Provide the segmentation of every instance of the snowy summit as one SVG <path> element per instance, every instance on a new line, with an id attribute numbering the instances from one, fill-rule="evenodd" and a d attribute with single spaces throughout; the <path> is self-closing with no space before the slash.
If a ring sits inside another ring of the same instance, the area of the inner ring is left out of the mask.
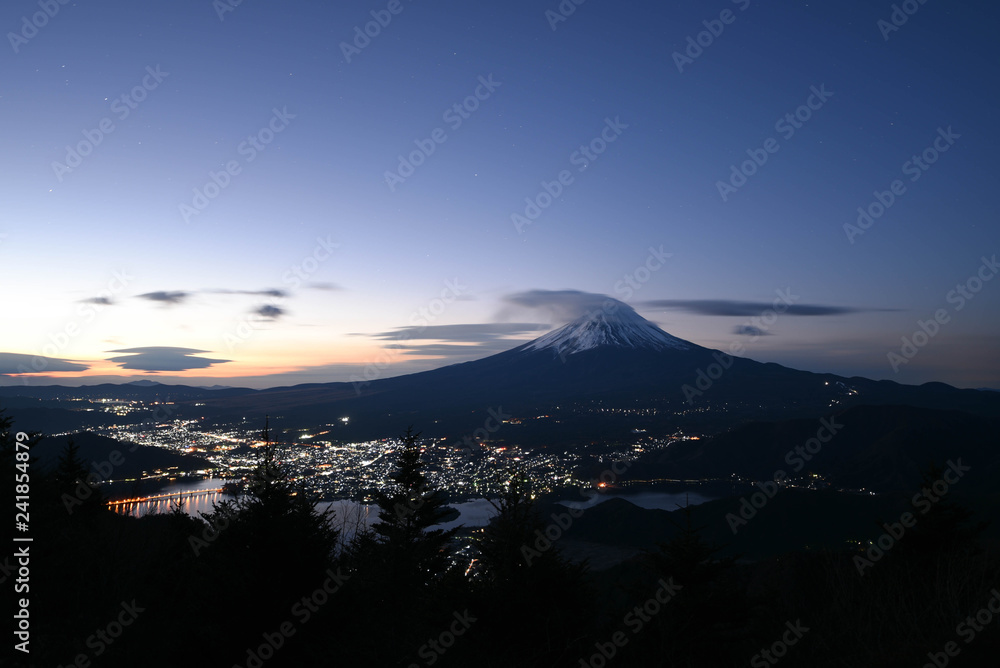
<path id="1" fill-rule="evenodd" d="M 629 305 L 615 300 L 614 307 L 590 312 L 558 329 L 548 333 L 524 346 L 524 350 L 554 350 L 560 357 L 603 346 L 634 349 L 663 350 L 692 350 L 695 345 L 671 335 L 639 315 Z"/>

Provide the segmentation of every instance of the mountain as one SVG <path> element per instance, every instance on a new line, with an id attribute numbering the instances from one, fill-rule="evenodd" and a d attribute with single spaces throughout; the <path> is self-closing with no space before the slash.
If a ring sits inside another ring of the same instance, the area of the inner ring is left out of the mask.
<path id="1" fill-rule="evenodd" d="M 195 402 L 205 397 L 237 397 L 255 393 L 253 389 L 239 388 L 215 389 L 163 384 L 153 381 L 137 381 L 132 383 L 88 385 L 77 387 L 55 386 L 0 386 L 0 408 L 11 409 L 18 429 L 51 434 L 102 428 L 112 425 L 138 424 L 154 418 L 157 412 L 149 406 L 155 403 Z M 110 410 L 113 405 L 104 402 L 109 399 L 119 401 L 142 401 L 150 410 L 132 412 L 122 416 Z"/>
<path id="2" fill-rule="evenodd" d="M 672 336 L 639 315 L 630 308 L 617 307 L 611 310 L 604 309 L 585 314 L 572 322 L 521 347 L 524 351 L 538 351 L 551 350 L 561 357 L 572 354 L 601 347 L 615 347 L 624 349 L 662 351 L 667 350 L 691 350 L 698 347 L 694 344 Z"/>
<path id="3" fill-rule="evenodd" d="M 961 390 L 937 382 L 919 386 L 801 371 L 775 364 L 734 357 L 672 336 L 621 302 L 609 302 L 612 307 L 588 314 L 530 342 L 486 358 L 407 375 L 349 383 L 314 384 L 265 390 L 248 395 L 203 398 L 197 413 L 211 419 L 269 413 L 279 426 L 336 425 L 329 437 L 339 439 L 366 439 L 396 435 L 411 424 L 428 436 L 458 438 L 490 425 L 491 414 L 514 417 L 497 437 L 527 443 L 578 443 L 630 437 L 632 428 L 644 428 L 663 433 L 683 426 L 715 431 L 747 421 L 812 417 L 860 404 L 893 404 L 963 410 L 986 416 L 1000 414 L 1000 397 L 995 393 Z M 347 424 L 336 423 L 342 417 L 350 418 Z"/>
<path id="4" fill-rule="evenodd" d="M 947 470 L 947 462 L 960 460 L 971 467 L 956 489 L 964 494 L 988 494 L 994 492 L 1000 469 L 1000 418 L 986 418 L 963 412 L 895 406 L 855 406 L 820 420 L 812 418 L 773 422 L 750 422 L 711 438 L 678 442 L 666 449 L 644 454 L 633 463 L 625 477 L 638 479 L 675 478 L 724 478 L 734 474 L 750 480 L 771 480 L 778 469 L 792 477 L 820 474 L 835 487 L 857 489 L 863 488 L 880 493 L 920 489 L 922 475 L 932 463 Z M 803 450 L 803 446 L 819 434 L 827 442 L 812 441 L 812 452 Z"/>
<path id="5" fill-rule="evenodd" d="M 148 380 L 141 380 L 122 384 L 112 384 L 108 383 L 71 387 L 55 385 L 45 386 L 30 386 L 18 385 L 0 386 L 0 398 L 13 397 L 28 397 L 46 400 L 62 400 L 99 399 L 112 397 L 123 400 L 160 401 L 175 401 L 194 400 L 206 397 L 217 397 L 223 394 L 227 396 L 239 396 L 256 392 L 256 390 L 245 388 L 222 388 L 218 386 L 210 388 L 202 388 L 183 385 L 170 385 Z"/>
<path id="6" fill-rule="evenodd" d="M 73 441 L 79 449 L 78 456 L 89 471 L 104 468 L 105 472 L 100 477 L 107 477 L 118 480 L 137 477 L 160 470 L 195 471 L 215 468 L 209 461 L 193 455 L 183 455 L 158 447 L 120 441 L 88 432 L 67 436 L 45 437 L 32 448 L 32 455 L 38 458 L 38 465 L 40 469 L 55 470 L 68 442 Z M 109 476 L 107 470 L 113 471 Z"/>

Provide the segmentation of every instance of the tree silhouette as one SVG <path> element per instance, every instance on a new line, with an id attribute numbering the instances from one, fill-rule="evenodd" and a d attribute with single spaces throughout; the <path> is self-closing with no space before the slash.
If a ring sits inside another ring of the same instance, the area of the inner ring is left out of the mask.
<path id="1" fill-rule="evenodd" d="M 55 474 L 55 480 L 62 503 L 68 513 L 73 514 L 79 513 L 84 517 L 91 518 L 105 510 L 105 498 L 99 484 L 92 484 L 88 479 L 88 473 L 83 461 L 79 456 L 79 449 L 73 438 L 69 438 L 65 447 L 59 457 Z"/>
<path id="2" fill-rule="evenodd" d="M 191 536 L 190 541 L 213 580 L 205 585 L 214 592 L 217 606 L 232 612 L 225 620 L 227 634 L 251 639 L 269 626 L 286 620 L 291 603 L 319 587 L 331 565 L 339 533 L 332 525 L 332 511 L 319 511 L 317 500 L 308 494 L 304 486 L 293 483 L 278 456 L 278 447 L 271 439 L 266 421 L 258 461 L 242 493 L 237 498 L 216 504 L 212 512 L 202 514 L 207 526 L 200 536 Z"/>
<path id="3" fill-rule="evenodd" d="M 494 657 L 499 665 L 542 666 L 561 665 L 584 653 L 585 639 L 594 626 L 594 597 L 586 573 L 586 564 L 573 564 L 564 557 L 556 543 L 540 541 L 547 527 L 533 497 L 530 480 L 525 469 L 515 466 L 504 472 L 506 478 L 496 499 L 489 499 L 496 512 L 475 542 L 478 558 L 474 584 L 478 610 L 482 611 L 484 622 L 479 630 L 484 646 L 483 654 Z M 561 526 L 568 526 L 574 521 L 567 508 L 557 507 L 556 515 Z"/>
<path id="4" fill-rule="evenodd" d="M 706 526 L 695 524 L 691 505 L 681 508 L 683 522 L 671 521 L 678 530 L 671 539 L 658 545 L 658 549 L 649 554 L 658 576 L 682 586 L 675 598 L 663 606 L 662 610 L 652 621 L 653 631 L 640 637 L 640 644 L 648 652 L 645 665 L 660 665 L 660 660 L 669 659 L 669 665 L 684 666 L 727 665 L 743 657 L 741 644 L 744 626 L 749 615 L 749 605 L 743 588 L 736 579 L 735 556 L 723 557 L 717 556 L 726 546 L 708 542 L 702 537 Z"/>
<path id="5" fill-rule="evenodd" d="M 950 488 L 945 494 L 939 496 L 933 491 L 936 483 L 944 480 L 942 468 L 932 463 L 922 474 L 920 498 L 915 508 L 916 524 L 908 528 L 893 552 L 897 557 L 909 561 L 938 558 L 946 556 L 951 557 L 967 554 L 977 549 L 979 538 L 989 525 L 988 521 L 971 522 L 975 514 L 958 502 Z"/>
<path id="6" fill-rule="evenodd" d="M 457 530 L 434 528 L 449 516 L 444 495 L 429 485 L 425 474 L 418 434 L 409 428 L 402 437 L 402 444 L 387 489 L 377 494 L 378 520 L 370 528 L 359 531 L 344 550 L 343 561 L 351 576 L 345 592 L 347 607 L 355 613 L 342 620 L 354 641 L 357 660 L 373 665 L 408 665 L 430 632 L 441 633 L 436 624 L 446 625 L 457 606 L 468 605 L 460 593 L 462 573 L 455 565 L 452 542 Z M 380 621 L 376 628 L 357 614 L 357 610 L 377 611 Z"/>
<path id="7" fill-rule="evenodd" d="M 402 437 L 403 447 L 398 457 L 388 491 L 381 491 L 376 495 L 379 521 L 373 524 L 371 533 L 361 539 L 374 540 L 381 549 L 382 561 L 390 578 L 399 580 L 398 584 L 427 582 L 444 574 L 449 567 L 449 544 L 458 529 L 443 530 L 431 528 L 441 523 L 449 516 L 445 498 L 442 492 L 429 486 L 424 472 L 425 464 L 421 458 L 421 448 L 417 441 L 420 433 L 414 433 L 411 426 Z"/>

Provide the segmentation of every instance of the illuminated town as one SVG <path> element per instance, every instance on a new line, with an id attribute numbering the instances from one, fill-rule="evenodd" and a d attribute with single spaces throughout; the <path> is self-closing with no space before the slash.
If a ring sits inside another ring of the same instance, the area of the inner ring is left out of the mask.
<path id="1" fill-rule="evenodd" d="M 667 437 L 652 437 L 642 428 L 631 429 L 632 441 L 581 448 L 530 448 L 508 440 L 513 429 L 500 429 L 481 442 L 466 438 L 420 438 L 426 462 L 429 485 L 444 492 L 452 503 L 484 498 L 499 490 L 505 474 L 515 468 L 527 475 L 535 495 L 577 489 L 607 488 L 607 484 L 583 475 L 579 471 L 605 468 L 613 462 L 633 462 L 643 454 L 666 448 L 679 441 L 699 440 L 702 436 L 680 430 Z M 176 419 L 170 403 L 107 398 L 85 403 L 84 411 L 103 412 L 122 419 L 122 423 L 90 428 L 95 433 L 125 443 L 134 443 L 197 457 L 211 465 L 189 470 L 171 469 L 144 472 L 141 480 L 146 483 L 217 481 L 210 488 L 198 486 L 197 494 L 217 502 L 225 491 L 236 491 L 258 463 L 264 443 L 259 419 L 246 418 L 229 425 L 207 425 L 204 419 Z M 388 438 L 350 443 L 331 437 L 338 426 L 349 423 L 350 416 L 341 416 L 335 421 L 310 430 L 292 429 L 268 433 L 292 484 L 301 484 L 306 493 L 325 501 L 348 500 L 369 504 L 389 483 L 397 450 L 403 446 L 401 438 Z M 116 511 L 131 512 L 139 502 L 160 510 L 191 494 L 147 491 L 140 495 L 120 494 L 120 486 L 108 495 Z M 735 476 L 725 480 L 635 479 L 614 481 L 613 488 L 642 487 L 673 483 L 696 484 L 725 482 L 739 488 L 755 482 Z M 660 408 L 627 408 L 593 405 L 584 409 L 589 413 L 652 417 Z M 785 486 L 814 489 L 828 487 L 823 477 L 812 474 L 783 481 Z M 501 427 L 522 425 L 527 421 L 553 419 L 546 415 L 508 417 Z M 112 480 L 116 483 L 134 483 L 134 480 Z"/>

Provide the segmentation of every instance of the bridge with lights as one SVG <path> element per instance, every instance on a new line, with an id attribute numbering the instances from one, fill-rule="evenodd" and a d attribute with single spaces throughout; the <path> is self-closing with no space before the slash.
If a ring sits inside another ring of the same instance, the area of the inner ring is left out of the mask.
<path id="1" fill-rule="evenodd" d="M 135 514 L 145 503 L 150 506 L 148 511 L 162 503 L 167 504 L 172 501 L 207 499 L 223 493 L 223 488 L 193 490 L 148 496 L 111 500 L 107 502 L 108 507 L 119 513 L 128 515 Z"/>

